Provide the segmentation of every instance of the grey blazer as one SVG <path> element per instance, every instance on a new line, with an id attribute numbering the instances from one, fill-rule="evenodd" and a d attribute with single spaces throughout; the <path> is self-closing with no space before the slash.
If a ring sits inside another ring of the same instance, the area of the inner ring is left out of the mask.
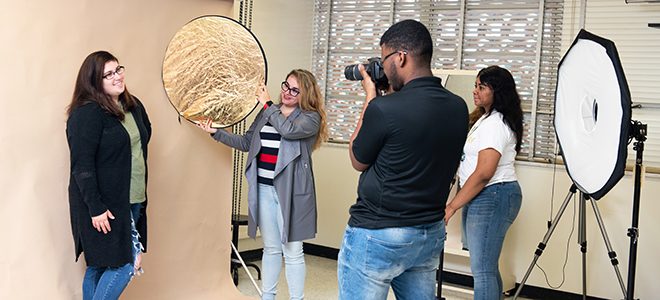
<path id="1" fill-rule="evenodd" d="M 275 169 L 273 183 L 280 202 L 284 222 L 282 236 L 282 243 L 297 241 L 314 238 L 317 231 L 317 219 L 316 198 L 311 155 L 318 132 L 321 119 L 317 111 L 303 111 L 298 107 L 286 118 L 280 111 L 281 104 L 271 106 L 259 113 L 245 135 L 234 134 L 223 130 L 218 130 L 212 137 L 217 141 L 241 151 L 249 151 L 245 169 L 245 173 L 248 183 L 248 235 L 252 238 L 256 238 L 259 200 L 257 182 L 257 159 L 261 148 L 261 144 L 259 132 L 267 121 L 282 135 Z"/>

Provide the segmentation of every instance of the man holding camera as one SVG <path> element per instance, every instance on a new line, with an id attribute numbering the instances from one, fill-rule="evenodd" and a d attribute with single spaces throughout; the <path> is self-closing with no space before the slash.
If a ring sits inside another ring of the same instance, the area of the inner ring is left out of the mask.
<path id="1" fill-rule="evenodd" d="M 386 299 L 390 285 L 398 299 L 435 299 L 435 276 L 445 238 L 444 210 L 451 183 L 458 166 L 468 129 L 468 112 L 465 101 L 443 88 L 440 79 L 433 76 L 430 65 L 432 60 L 433 44 L 429 31 L 423 24 L 413 20 L 404 20 L 390 27 L 380 39 L 381 53 L 380 64 L 394 93 L 380 96 L 369 74 L 362 65 L 358 66 L 363 78 L 362 84 L 367 94 L 362 113 L 350 142 L 349 152 L 353 167 L 361 172 L 356 203 L 350 209 L 350 217 L 342 243 L 338 261 L 339 299 Z"/>

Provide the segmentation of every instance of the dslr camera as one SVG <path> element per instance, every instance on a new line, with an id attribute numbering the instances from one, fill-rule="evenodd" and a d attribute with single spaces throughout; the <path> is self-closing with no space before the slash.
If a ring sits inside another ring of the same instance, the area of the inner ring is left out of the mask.
<path id="1" fill-rule="evenodd" d="M 380 90 L 387 90 L 388 86 L 388 80 L 385 74 L 379 57 L 373 57 L 368 59 L 368 63 L 364 64 L 363 65 L 366 71 L 369 75 L 372 81 L 376 84 L 376 88 Z M 346 67 L 344 73 L 346 79 L 353 81 L 359 81 L 363 80 L 362 74 L 360 72 L 358 68 L 359 64 L 354 64 Z"/>

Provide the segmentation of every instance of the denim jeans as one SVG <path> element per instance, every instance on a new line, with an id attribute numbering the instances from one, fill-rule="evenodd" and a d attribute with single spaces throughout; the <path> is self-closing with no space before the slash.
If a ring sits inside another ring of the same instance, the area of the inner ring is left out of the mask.
<path id="1" fill-rule="evenodd" d="M 410 227 L 388 228 L 374 230 L 347 226 L 343 239 L 338 259 L 338 274 L 339 300 L 353 300 L 386 299 L 391 285 L 397 300 L 436 300 L 436 273 L 439 263 L 439 259 L 446 237 L 444 220 L 438 222 Z"/>
<path id="2" fill-rule="evenodd" d="M 513 182 L 497 183 L 486 187 L 462 208 L 462 216 L 465 221 L 465 230 L 469 247 L 471 270 L 474 280 L 474 300 L 488 300 L 501 299 L 503 291 L 501 276 L 499 270 L 499 259 L 506 233 L 518 214 L 522 201 L 522 194 L 518 181 Z"/>
<path id="3" fill-rule="evenodd" d="M 465 233 L 466 231 L 465 224 L 465 217 L 462 215 L 460 226 L 461 226 L 461 240 L 462 250 L 468 250 L 468 245 L 467 238 Z M 460 188 L 460 184 L 457 188 L 457 193 L 460 192 L 461 186 Z"/>
<path id="4" fill-rule="evenodd" d="M 135 274 L 133 262 L 120 267 L 87 267 L 84 277 L 83 284 L 83 300 L 103 300 L 118 299 L 121 294 Z M 138 235 L 135 225 L 139 217 L 139 213 L 142 203 L 131 204 L 132 232 L 132 236 L 134 252 L 133 256 L 134 260 L 137 254 L 141 252 L 141 245 L 137 239 Z"/>
<path id="5" fill-rule="evenodd" d="M 259 184 L 258 191 L 259 199 L 258 214 L 258 222 L 263 244 L 262 267 L 263 276 L 262 285 L 262 299 L 267 300 L 274 300 L 277 292 L 277 285 L 282 266 L 282 257 L 284 254 L 285 268 L 285 274 L 289 290 L 290 299 L 304 299 L 304 288 L 306 268 L 303 253 L 303 245 L 302 241 L 289 242 L 283 245 L 282 242 L 283 218 L 280 203 L 274 187 L 266 185 Z"/>

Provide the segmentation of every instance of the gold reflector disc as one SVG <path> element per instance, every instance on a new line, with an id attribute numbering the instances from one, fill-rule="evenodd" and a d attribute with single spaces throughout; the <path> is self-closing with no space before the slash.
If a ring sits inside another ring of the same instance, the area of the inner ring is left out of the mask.
<path id="1" fill-rule="evenodd" d="M 200 119 L 211 119 L 214 127 L 228 127 L 244 119 L 257 105 L 256 96 L 258 84 L 266 81 L 266 59 L 258 40 L 248 29 L 234 20 L 220 16 L 204 16 L 193 20 L 180 29 L 169 43 L 164 57 L 162 70 L 163 82 L 168 98 L 180 115 L 191 122 L 198 123 Z"/>

